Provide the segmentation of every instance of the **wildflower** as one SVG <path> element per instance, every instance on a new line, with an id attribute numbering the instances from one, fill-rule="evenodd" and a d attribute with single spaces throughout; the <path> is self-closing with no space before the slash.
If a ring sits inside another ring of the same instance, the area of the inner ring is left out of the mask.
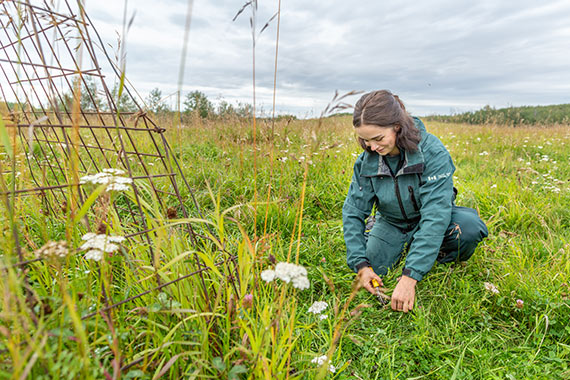
<path id="1" fill-rule="evenodd" d="M 91 249 L 93 250 L 89 250 L 85 255 L 85 259 L 90 260 L 96 261 L 100 261 L 103 258 L 104 252 L 96 249 Z"/>
<path id="2" fill-rule="evenodd" d="M 328 307 L 328 303 L 323 301 L 316 301 L 309 307 L 308 312 L 315 314 L 320 314 Z"/>
<path id="3" fill-rule="evenodd" d="M 275 271 L 276 277 L 288 283 L 293 279 L 302 276 L 307 276 L 307 272 L 305 268 L 291 263 L 284 262 L 280 262 L 275 266 Z"/>
<path id="4" fill-rule="evenodd" d="M 498 185 L 494 184 L 490 187 L 493 188 L 497 188 L 497 186 Z"/>
<path id="5" fill-rule="evenodd" d="M 498 294 L 499 292 L 498 288 L 493 284 L 488 282 L 485 282 L 484 285 L 486 290 L 487 290 L 494 294 Z"/>
<path id="6" fill-rule="evenodd" d="M 273 270 L 265 270 L 261 272 L 261 278 L 266 282 L 270 282 L 274 280 L 275 278 L 275 271 Z"/>
<path id="7" fill-rule="evenodd" d="M 132 184 L 133 180 L 127 177 L 122 177 L 126 173 L 122 170 L 118 169 L 108 168 L 99 173 L 92 175 L 83 176 L 80 180 L 80 184 L 90 183 L 99 185 L 103 184 L 107 185 L 106 190 L 109 191 L 125 191 L 129 190 L 129 184 Z"/>
<path id="8" fill-rule="evenodd" d="M 88 250 L 84 258 L 92 260 L 99 261 L 102 259 L 105 252 L 110 253 L 114 252 L 119 249 L 119 245 L 114 244 L 124 242 L 125 238 L 121 236 L 114 236 L 102 234 L 88 233 L 81 238 L 85 243 L 79 248 L 82 250 Z"/>
<path id="9" fill-rule="evenodd" d="M 307 273 L 306 269 L 302 266 L 290 263 L 284 262 L 280 262 L 275 266 L 275 270 L 266 270 L 261 273 L 261 277 L 265 282 L 270 282 L 277 278 L 287 283 L 292 283 L 293 287 L 302 290 L 306 289 L 310 287 L 310 283 L 307 277 Z"/>
<path id="10" fill-rule="evenodd" d="M 478 154 L 481 156 L 488 155 L 490 154 L 486 151 L 484 151 Z"/>
<path id="11" fill-rule="evenodd" d="M 328 315 L 324 314 L 320 314 L 322 315 L 319 315 L 319 319 L 322 320 L 324 320 L 328 318 Z"/>
<path id="12" fill-rule="evenodd" d="M 517 299 L 516 302 L 516 307 L 520 309 L 522 309 L 524 305 L 524 301 L 521 299 Z"/>
<path id="13" fill-rule="evenodd" d="M 62 240 L 63 241 L 51 241 L 47 243 L 39 249 L 34 252 L 37 258 L 46 257 L 63 257 L 67 256 L 69 252 L 67 242 Z"/>
<path id="14" fill-rule="evenodd" d="M 322 355 L 324 356 L 317 357 L 310 361 L 313 363 L 317 364 L 317 366 L 320 366 L 326 363 L 329 363 L 329 361 L 326 355 Z M 332 365 L 329 364 L 329 372 L 334 373 L 336 372 L 336 368 Z"/>

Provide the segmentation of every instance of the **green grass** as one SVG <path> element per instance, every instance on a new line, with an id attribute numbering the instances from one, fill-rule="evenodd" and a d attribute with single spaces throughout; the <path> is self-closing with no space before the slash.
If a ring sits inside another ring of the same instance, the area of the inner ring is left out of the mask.
<path id="1" fill-rule="evenodd" d="M 333 117 L 322 121 L 278 122 L 272 140 L 269 124 L 260 124 L 255 149 L 249 125 L 238 120 L 202 122 L 179 131 L 168 131 L 168 137 L 205 214 L 215 230 L 215 241 L 204 239 L 195 248 L 184 229 L 170 225 L 152 234 L 152 246 L 160 257 L 157 269 L 163 283 L 193 271 L 193 253 L 215 262 L 236 254 L 241 283 L 232 286 L 233 263 L 208 273 L 204 281 L 213 303 L 211 312 L 204 304 L 200 279 L 194 277 L 122 305 L 106 319 L 101 314 L 80 323 L 75 318 L 105 306 L 100 287 L 104 285 L 115 302 L 158 285 L 145 241 L 135 239 L 124 244 L 120 253 L 108 258 L 99 266 L 75 254 L 62 261 L 42 261 L 29 265 L 29 285 L 41 303 L 35 306 L 40 322 L 35 326 L 26 307 L 22 280 L 15 269 L 3 270 L 1 288 L 4 298 L 1 308 L 0 379 L 27 373 L 34 378 L 98 378 L 112 376 L 117 357 L 121 366 L 143 359 L 123 372 L 123 378 L 179 378 L 316 378 L 320 376 L 341 379 L 546 379 L 570 377 L 570 289 L 570 182 L 570 131 L 566 128 L 504 128 L 427 122 L 427 128 L 447 145 L 456 165 L 455 184 L 459 191 L 457 204 L 477 209 L 491 232 L 466 264 L 436 265 L 417 287 L 417 301 L 413 314 L 394 313 L 363 290 L 352 293 L 353 274 L 346 265 L 342 231 L 341 210 L 359 148 L 355 141 L 349 117 Z M 33 258 L 33 250 L 49 240 L 68 239 L 71 247 L 78 247 L 85 227 L 75 224 L 66 230 L 66 215 L 45 215 L 39 211 L 41 200 L 26 196 L 16 203 L 18 226 L 27 259 Z M 307 269 L 311 287 L 301 292 L 280 283 L 265 284 L 259 277 L 260 271 L 270 268 L 273 256 L 278 261 L 297 261 Z M 14 261 L 7 217 L 2 213 L 3 266 Z M 329 353 L 337 373 L 319 372 L 311 359 Z M 306 310 L 317 299 L 328 302 L 328 319 L 320 320 Z M 157 227 L 172 223 L 158 213 L 149 194 L 148 221 Z M 385 278 L 386 287 L 393 288 L 402 264 Z M 495 295 L 485 290 L 484 282 L 494 283 L 501 292 Z M 253 307 L 243 305 L 243 296 L 253 294 Z M 298 232 L 301 199 L 303 203 L 302 232 Z M 222 211 L 241 204 L 226 214 L 240 223 L 222 217 Z M 205 224 L 196 222 L 194 227 L 206 235 Z M 516 299 L 524 300 L 523 308 L 516 308 Z M 28 178 L 21 164 L 21 181 Z M 188 208 L 197 216 L 186 193 Z M 96 219 L 95 208 L 88 215 Z M 266 204 L 269 185 L 272 191 Z"/>

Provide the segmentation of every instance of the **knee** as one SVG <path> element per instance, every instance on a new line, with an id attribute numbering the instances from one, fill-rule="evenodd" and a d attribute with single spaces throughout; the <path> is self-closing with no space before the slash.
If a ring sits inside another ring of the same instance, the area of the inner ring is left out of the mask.
<path id="1" fill-rule="evenodd" d="M 475 245 L 479 244 L 482 240 L 488 236 L 488 231 L 486 226 L 478 217 L 477 220 L 472 220 L 467 223 L 463 222 L 460 226 L 460 231 L 459 238 L 462 244 L 471 245 Z"/>

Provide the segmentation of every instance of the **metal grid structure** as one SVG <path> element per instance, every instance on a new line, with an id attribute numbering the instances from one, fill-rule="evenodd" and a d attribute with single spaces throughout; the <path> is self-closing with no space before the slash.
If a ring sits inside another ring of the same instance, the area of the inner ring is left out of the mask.
<path id="1" fill-rule="evenodd" d="M 126 237 L 146 240 L 150 255 L 154 255 L 149 234 L 152 230 L 141 206 L 143 200 L 153 200 L 165 218 L 188 217 L 189 213 L 182 199 L 193 199 L 194 214 L 200 214 L 199 206 L 164 135 L 165 130 L 154 123 L 137 101 L 123 77 L 118 63 L 112 60 L 91 21 L 80 7 L 74 10 L 66 0 L 62 2 L 62 10 L 56 12 L 46 0 L 40 5 L 33 5 L 28 1 L 0 0 L 0 101 L 2 116 L 8 129 L 16 136 L 18 146 L 24 154 L 31 181 L 18 183 L 21 187 L 11 192 L 4 192 L 3 196 L 39 195 L 46 207 L 45 212 L 56 213 L 74 191 L 80 203 L 87 195 L 78 177 L 98 173 L 105 169 L 122 169 L 132 180 L 134 199 L 123 198 L 114 204 L 123 227 L 130 233 Z M 97 52 L 101 52 L 104 58 L 101 62 L 111 67 L 115 84 L 124 84 L 111 91 L 106 84 L 110 82 L 103 73 Z M 193 270 L 185 278 L 197 274 L 201 277 L 206 268 L 195 255 Z M 121 103 L 126 101 L 135 107 L 129 112 L 121 112 Z M 192 243 L 196 244 L 196 235 L 190 224 L 186 224 Z M 90 230 L 98 229 L 93 222 L 86 221 Z M 208 300 L 208 293 L 202 277 L 204 296 Z M 122 96 L 118 96 L 117 89 L 123 87 Z M 158 283 L 158 288 L 170 285 Z"/>

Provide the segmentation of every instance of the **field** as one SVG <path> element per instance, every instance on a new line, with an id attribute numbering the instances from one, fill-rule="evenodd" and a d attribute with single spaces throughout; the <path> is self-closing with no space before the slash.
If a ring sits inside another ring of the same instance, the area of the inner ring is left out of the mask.
<path id="1" fill-rule="evenodd" d="M 65 213 L 44 215 L 33 197 L 20 197 L 15 203 L 14 227 L 3 209 L 1 252 L 3 302 L 0 311 L 0 378 L 155 378 L 304 379 L 321 378 L 354 379 L 537 379 L 570 378 L 570 129 L 565 126 L 511 128 L 507 127 L 427 123 L 427 128 L 447 145 L 457 169 L 453 180 L 459 192 L 456 204 L 477 209 L 490 232 L 469 262 L 436 266 L 417 287 L 417 301 L 413 313 L 398 313 L 380 305 L 373 296 L 353 286 L 354 274 L 346 267 L 341 210 L 352 174 L 352 164 L 360 151 L 348 116 L 311 120 L 258 120 L 255 135 L 250 122 L 239 120 L 198 120 L 180 130 L 168 127 L 167 136 L 205 216 L 170 220 L 155 214 L 151 199 L 144 209 L 154 228 L 151 244 L 160 258 L 154 264 L 148 256 L 148 245 L 136 238 L 122 242 L 120 251 L 95 263 L 76 250 L 86 229 Z M 310 287 L 301 291 L 279 280 L 267 282 L 260 278 L 262 271 L 275 267 L 275 262 L 295 262 L 306 268 Z M 16 266 L 12 228 L 18 228 L 27 261 L 48 241 L 66 240 L 72 254 Z M 196 276 L 156 290 L 158 277 L 163 284 L 189 273 L 192 256 L 197 255 L 210 267 L 204 282 L 212 299 L 209 308 L 202 295 L 200 279 Z M 155 290 L 109 311 L 81 321 L 81 317 L 103 308 L 108 297 L 117 301 L 149 289 Z M 190 221 L 204 237 L 194 246 L 180 223 Z M 329 306 L 319 315 L 307 311 L 314 301 L 325 301 Z M 384 279 L 385 286 L 394 288 L 402 263 Z M 15 181 L 30 180 L 23 159 L 14 170 L 22 173 Z M 26 288 L 39 300 L 30 314 Z M 88 216 L 96 218 L 101 197 L 94 202 Z M 319 367 L 315 359 L 326 354 L 331 361 Z M 111 206 L 105 210 L 107 219 L 117 218 Z M 9 169 L 5 153 L 2 170 Z M 23 268 L 27 268 L 27 284 L 23 281 Z M 129 231 L 116 230 L 111 234 L 122 235 Z M 128 191 L 116 197 L 132 197 Z M 214 266 L 222 260 L 228 265 Z"/>

